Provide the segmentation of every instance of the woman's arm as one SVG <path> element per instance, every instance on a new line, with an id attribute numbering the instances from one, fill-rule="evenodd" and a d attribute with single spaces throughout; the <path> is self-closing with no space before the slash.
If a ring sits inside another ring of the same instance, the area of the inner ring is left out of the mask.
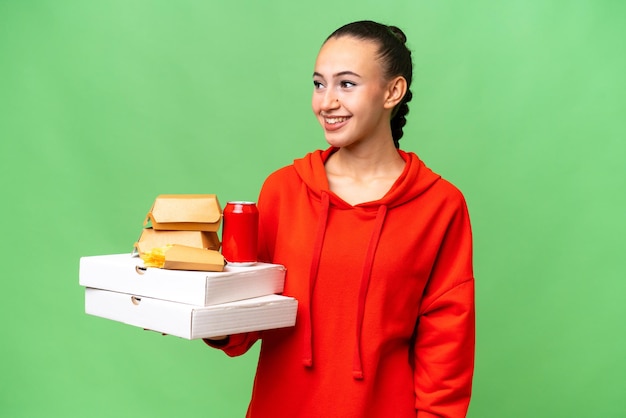
<path id="1" fill-rule="evenodd" d="M 471 230 L 465 202 L 461 199 L 460 203 L 448 225 L 442 242 L 421 304 L 414 347 L 414 376 L 417 414 L 418 418 L 444 417 L 455 418 L 465 417 L 469 406 L 474 368 L 475 334 L 474 282 L 472 262 L 472 243 Z"/>

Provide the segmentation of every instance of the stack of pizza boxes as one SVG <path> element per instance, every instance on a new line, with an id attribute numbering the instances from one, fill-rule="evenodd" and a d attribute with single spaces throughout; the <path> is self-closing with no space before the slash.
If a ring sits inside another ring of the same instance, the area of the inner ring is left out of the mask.
<path id="1" fill-rule="evenodd" d="M 89 314 L 151 330 L 188 339 L 208 338 L 245 332 L 294 326 L 297 304 L 296 299 L 280 295 L 283 289 L 285 268 L 277 264 L 258 263 L 245 267 L 236 267 L 226 264 L 220 252 L 219 230 L 222 218 L 222 210 L 215 194 L 194 194 L 190 195 L 161 195 L 157 197 L 144 222 L 144 227 L 131 253 L 89 256 L 80 258 L 79 282 L 85 289 L 85 311 Z"/>

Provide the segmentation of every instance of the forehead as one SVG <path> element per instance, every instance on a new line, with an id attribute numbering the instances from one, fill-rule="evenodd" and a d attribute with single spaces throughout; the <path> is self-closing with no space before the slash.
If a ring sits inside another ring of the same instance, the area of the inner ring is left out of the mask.
<path id="1" fill-rule="evenodd" d="M 360 74 L 380 71 L 380 66 L 377 56 L 378 45 L 372 41 L 359 39 L 348 36 L 343 36 L 338 38 L 331 38 L 324 43 L 318 55 L 315 65 L 315 71 L 321 74 L 327 73 L 332 74 L 342 71 L 350 71 Z"/>

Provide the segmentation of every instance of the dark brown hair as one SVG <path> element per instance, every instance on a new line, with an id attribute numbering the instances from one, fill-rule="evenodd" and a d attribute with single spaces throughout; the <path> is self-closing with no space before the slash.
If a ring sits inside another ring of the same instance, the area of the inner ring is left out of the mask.
<path id="1" fill-rule="evenodd" d="M 413 69 L 411 52 L 406 45 L 406 36 L 398 27 L 386 25 L 372 21 L 365 20 L 347 24 L 334 31 L 327 39 L 348 36 L 358 39 L 373 41 L 378 45 L 378 55 L 383 68 L 384 75 L 389 79 L 398 76 L 404 77 L 407 82 L 407 90 L 405 96 L 392 112 L 391 127 L 394 144 L 398 148 L 400 139 L 403 135 L 403 128 L 406 123 L 406 116 L 409 112 L 408 103 L 412 98 L 411 86 Z"/>

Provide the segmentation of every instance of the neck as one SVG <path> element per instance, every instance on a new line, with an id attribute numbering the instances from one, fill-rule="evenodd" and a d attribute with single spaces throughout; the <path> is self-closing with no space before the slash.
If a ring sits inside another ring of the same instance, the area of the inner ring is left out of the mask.
<path id="1" fill-rule="evenodd" d="M 326 163 L 326 171 L 332 174 L 362 179 L 399 175 L 402 171 L 405 163 L 395 146 L 392 140 L 380 142 L 375 146 L 359 147 L 359 146 L 339 148 L 329 159 Z"/>

